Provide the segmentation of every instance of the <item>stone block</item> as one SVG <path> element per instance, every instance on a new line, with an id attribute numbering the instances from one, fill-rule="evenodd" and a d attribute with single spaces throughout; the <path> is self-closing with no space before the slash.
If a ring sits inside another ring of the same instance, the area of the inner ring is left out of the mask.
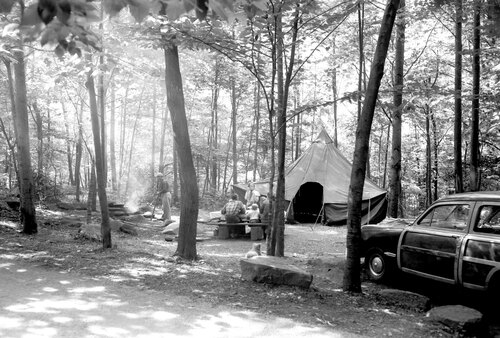
<path id="1" fill-rule="evenodd" d="M 76 238 L 82 238 L 94 241 L 102 242 L 101 227 L 99 224 L 83 224 L 80 228 Z"/>
<path id="2" fill-rule="evenodd" d="M 133 226 L 129 224 L 124 224 L 120 226 L 119 230 L 122 232 L 129 234 L 133 236 L 138 236 L 138 233 L 134 226 Z"/>
<path id="3" fill-rule="evenodd" d="M 480 326 L 482 321 L 482 313 L 474 309 L 461 305 L 448 305 L 432 308 L 426 315 L 427 319 L 433 322 L 443 324 L 456 331 L 463 333 L 471 333 L 480 330 Z"/>
<path id="4" fill-rule="evenodd" d="M 288 262 L 283 258 L 264 256 L 258 256 L 248 259 L 244 259 L 240 261 L 240 265 L 243 279 L 250 281 L 280 285 L 284 285 L 297 286 L 303 288 L 309 288 L 312 282 L 313 276 Z"/>

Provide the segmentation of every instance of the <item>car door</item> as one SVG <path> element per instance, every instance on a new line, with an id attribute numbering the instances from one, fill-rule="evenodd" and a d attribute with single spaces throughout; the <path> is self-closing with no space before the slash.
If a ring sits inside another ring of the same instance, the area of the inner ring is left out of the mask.
<path id="1" fill-rule="evenodd" d="M 406 228 L 401 235 L 399 240 L 397 257 L 398 265 L 402 271 L 452 284 L 456 283 L 458 279 L 458 258 L 460 251 L 460 245 L 467 232 L 467 227 L 471 212 L 471 202 L 455 202 L 449 203 L 437 204 L 429 208 L 413 225 Z"/>
<path id="2" fill-rule="evenodd" d="M 472 289 L 483 290 L 487 288 L 489 283 L 495 274 L 500 275 L 500 202 L 491 202 L 478 202 L 473 218 L 472 229 L 464 240 L 462 247 L 459 268 L 460 283 L 465 287 Z"/>

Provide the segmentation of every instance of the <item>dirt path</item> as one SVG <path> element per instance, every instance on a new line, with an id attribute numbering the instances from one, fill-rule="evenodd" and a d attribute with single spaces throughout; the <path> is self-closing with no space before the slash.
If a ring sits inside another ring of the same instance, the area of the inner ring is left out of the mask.
<path id="1" fill-rule="evenodd" d="M 345 227 L 325 227 L 318 225 L 287 225 L 286 236 L 285 260 L 314 275 L 312 287 L 306 290 L 292 287 L 249 282 L 241 279 L 240 261 L 253 244 L 249 239 L 218 240 L 212 236 L 214 228 L 198 223 L 198 234 L 205 239 L 197 243 L 197 252 L 200 259 L 194 262 L 178 260 L 173 257 L 178 242 L 165 240 L 161 223 L 144 220 L 137 220 L 137 237 L 112 230 L 114 249 L 102 250 L 101 243 L 82 239 L 78 234 L 79 226 L 86 217 L 83 213 L 49 210 L 41 210 L 37 212 L 39 231 L 35 236 L 25 236 L 15 231 L 15 223 L 0 220 L 0 337 L 40 337 L 43 332 L 48 337 L 88 337 L 153 337 L 184 336 L 225 337 L 295 337 L 299 336 L 386 337 L 452 337 L 453 333 L 444 332 L 441 326 L 430 325 L 425 319 L 425 313 L 378 303 L 377 292 L 383 286 L 363 282 L 363 294 L 350 294 L 341 292 L 346 232 Z M 74 290 L 91 290 L 78 293 Z"/>
<path id="2" fill-rule="evenodd" d="M 0 337 L 185 337 L 363 337 L 354 334 L 322 327 L 315 327 L 280 317 L 259 314 L 251 311 L 231 309 L 219 306 L 215 306 L 185 297 L 176 296 L 170 291 L 161 292 L 150 290 L 141 290 L 107 281 L 84 277 L 70 272 L 60 272 L 33 264 L 0 258 Z"/>

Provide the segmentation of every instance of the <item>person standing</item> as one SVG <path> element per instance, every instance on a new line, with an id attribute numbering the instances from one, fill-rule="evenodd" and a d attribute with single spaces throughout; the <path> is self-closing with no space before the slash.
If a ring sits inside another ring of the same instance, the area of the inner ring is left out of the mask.
<path id="1" fill-rule="evenodd" d="M 171 221 L 171 211 L 170 207 L 171 201 L 171 195 L 168 182 L 163 179 L 163 174 L 158 172 L 157 179 L 156 190 L 162 204 L 162 212 L 163 210 L 162 219 L 164 221 Z"/>
<path id="2" fill-rule="evenodd" d="M 261 222 L 266 224 L 265 231 L 264 230 L 265 238 L 269 238 L 271 230 L 271 207 L 270 202 L 267 196 L 263 196 L 261 200 L 261 208 L 260 212 L 261 212 L 260 216 Z"/>
<path id="3" fill-rule="evenodd" d="M 248 185 L 248 189 L 245 195 L 246 205 L 247 207 L 251 207 L 252 204 L 256 204 L 259 205 L 260 193 L 256 190 L 255 189 L 255 184 L 252 182 L 251 181 Z"/>

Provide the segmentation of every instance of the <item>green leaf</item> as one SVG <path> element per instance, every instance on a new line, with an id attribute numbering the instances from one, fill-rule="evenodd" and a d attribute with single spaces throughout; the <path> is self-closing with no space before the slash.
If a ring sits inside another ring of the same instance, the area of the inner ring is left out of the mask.
<path id="1" fill-rule="evenodd" d="M 64 56 L 65 52 L 65 48 L 63 47 L 60 44 L 55 48 L 54 53 L 60 58 L 62 58 Z"/>
<path id="2" fill-rule="evenodd" d="M 166 6 L 166 12 L 167 16 L 170 20 L 174 20 L 178 19 L 181 15 L 193 9 L 194 9 L 194 2 L 189 0 L 167 0 L 164 2 Z"/>
<path id="3" fill-rule="evenodd" d="M 105 12 L 111 16 L 115 16 L 116 15 L 127 5 L 125 0 L 104 0 L 102 1 L 104 8 Z"/>
<path id="4" fill-rule="evenodd" d="M 21 20 L 21 25 L 24 26 L 33 26 L 38 24 L 42 22 L 38 14 L 37 7 L 38 9 L 38 5 L 39 4 L 35 3 L 26 8 L 24 12 L 24 14 Z"/>
<path id="5" fill-rule="evenodd" d="M 15 2 L 15 0 L 0 0 L 0 13 L 9 13 L 11 10 Z"/>
<path id="6" fill-rule="evenodd" d="M 129 0 L 129 6 L 131 15 L 133 16 L 135 20 L 139 22 L 143 20 L 149 13 L 150 7 L 149 1 L 145 0 Z"/>

